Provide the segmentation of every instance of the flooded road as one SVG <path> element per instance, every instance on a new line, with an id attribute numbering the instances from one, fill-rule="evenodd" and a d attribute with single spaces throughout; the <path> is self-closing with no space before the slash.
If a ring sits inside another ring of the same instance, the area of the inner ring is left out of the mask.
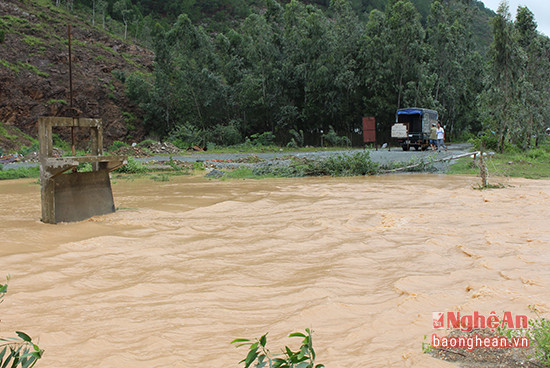
<path id="1" fill-rule="evenodd" d="M 118 180 L 113 187 L 118 212 L 79 223 L 50 225 L 40 223 L 40 186 L 29 181 L 0 181 L 0 275 L 12 274 L 9 291 L 1 310 L 0 336 L 19 329 L 35 337 L 46 352 L 38 367 L 187 367 L 191 368 L 234 367 L 247 353 L 228 344 L 236 337 L 255 338 L 269 331 L 268 346 L 274 351 L 286 344 L 300 345 L 285 335 L 312 327 L 318 361 L 329 367 L 452 367 L 421 353 L 421 344 L 432 332 L 432 311 L 526 313 L 531 303 L 547 314 L 550 309 L 550 180 L 501 179 L 509 187 L 486 191 L 472 190 L 479 178 L 427 175 L 395 175 L 363 178 L 318 178 L 215 181 L 181 176 L 168 182 Z"/>

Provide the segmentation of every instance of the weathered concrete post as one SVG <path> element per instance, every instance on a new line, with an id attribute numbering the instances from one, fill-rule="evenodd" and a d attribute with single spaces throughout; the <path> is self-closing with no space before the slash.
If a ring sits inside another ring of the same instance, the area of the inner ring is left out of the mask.
<path id="1" fill-rule="evenodd" d="M 53 117 L 40 117 L 38 123 L 40 154 L 40 169 L 42 216 L 42 222 L 49 223 L 80 221 L 96 215 L 100 215 L 114 212 L 115 210 L 109 176 L 109 172 L 127 163 L 127 158 L 123 156 L 103 156 L 103 145 L 102 124 L 100 119 Z M 52 127 L 73 127 L 89 128 L 91 132 L 92 156 L 53 157 L 53 146 Z M 81 172 L 65 173 L 71 169 L 76 167 L 81 163 L 92 163 L 92 172 Z"/>

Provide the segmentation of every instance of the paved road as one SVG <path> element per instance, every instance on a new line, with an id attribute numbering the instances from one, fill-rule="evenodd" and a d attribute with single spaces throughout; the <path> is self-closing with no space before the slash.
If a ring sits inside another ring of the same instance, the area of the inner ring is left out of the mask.
<path id="1" fill-rule="evenodd" d="M 342 154 L 347 155 L 362 151 L 362 149 L 349 149 L 351 150 L 329 151 L 301 152 L 277 152 L 255 153 L 198 153 L 178 155 L 171 155 L 172 159 L 181 161 L 192 162 L 200 161 L 205 162 L 213 160 L 233 160 L 249 156 L 255 155 L 266 160 L 284 156 L 309 157 L 323 157 Z M 436 155 L 442 157 L 448 157 L 468 152 L 471 147 L 469 143 L 459 143 L 448 146 L 448 152 L 418 151 L 402 151 L 402 149 L 394 147 L 390 149 L 369 150 L 370 154 L 372 160 L 381 164 L 394 161 L 408 161 L 414 158 Z M 152 161 L 167 161 L 171 158 L 167 156 L 153 156 L 145 158 L 138 159 L 143 162 Z"/>
<path id="2" fill-rule="evenodd" d="M 212 160 L 232 160 L 253 155 L 260 157 L 266 160 L 289 155 L 300 157 L 326 157 L 332 155 L 349 155 L 361 151 L 361 149 L 349 149 L 351 150 L 331 151 L 299 152 L 280 152 L 258 153 L 196 153 L 176 155 L 171 156 L 173 160 L 192 162 L 216 163 Z M 448 144 L 448 151 L 444 152 L 423 151 L 403 151 L 399 148 L 394 147 L 390 149 L 369 150 L 370 156 L 373 161 L 382 164 L 386 164 L 392 162 L 407 162 L 416 158 L 427 158 L 434 155 L 438 158 L 446 158 L 468 152 L 471 148 L 471 145 L 467 143 Z M 40 165 L 35 162 L 17 162 L 15 163 L 4 164 L 4 169 L 23 167 L 32 167 Z M 154 161 L 163 163 L 170 160 L 170 156 L 153 156 L 149 157 L 136 159 L 142 162 L 149 162 Z M 232 166 L 230 165 L 218 165 L 221 166 Z"/>

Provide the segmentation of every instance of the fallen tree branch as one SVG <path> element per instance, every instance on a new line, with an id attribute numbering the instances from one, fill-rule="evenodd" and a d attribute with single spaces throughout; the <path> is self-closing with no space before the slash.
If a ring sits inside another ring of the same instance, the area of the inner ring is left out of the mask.
<path id="1" fill-rule="evenodd" d="M 477 152 L 472 152 L 443 158 L 432 161 L 432 163 L 447 161 L 464 157 L 475 155 L 475 156 L 480 155 L 480 151 L 475 151 Z M 384 173 L 388 173 L 401 171 L 405 171 L 409 169 L 417 167 L 424 164 L 427 163 L 423 161 L 418 163 L 398 168 L 389 170 L 384 170 L 380 172 Z"/>

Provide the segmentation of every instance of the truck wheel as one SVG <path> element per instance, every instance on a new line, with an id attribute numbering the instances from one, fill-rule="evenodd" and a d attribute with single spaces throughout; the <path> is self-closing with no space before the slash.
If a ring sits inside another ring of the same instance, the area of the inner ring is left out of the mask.
<path id="1" fill-rule="evenodd" d="M 403 151 L 409 151 L 410 147 L 408 144 L 403 144 L 402 147 Z"/>

